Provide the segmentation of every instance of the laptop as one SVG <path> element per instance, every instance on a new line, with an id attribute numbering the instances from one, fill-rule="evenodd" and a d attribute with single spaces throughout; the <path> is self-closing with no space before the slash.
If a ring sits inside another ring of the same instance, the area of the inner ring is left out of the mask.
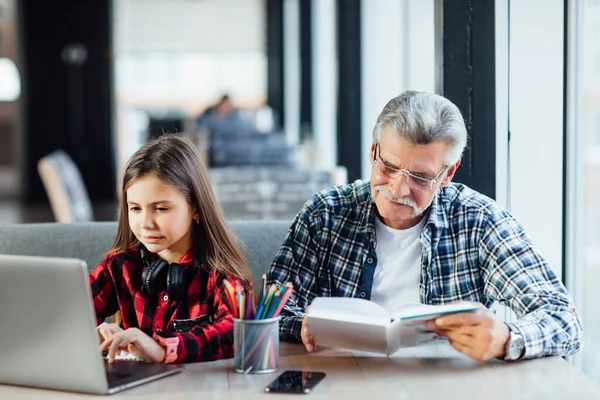
<path id="1" fill-rule="evenodd" d="M 75 259 L 5 255 L 0 256 L 0 384 L 6 384 L 96 394 L 110 394 L 180 372 L 184 369 L 183 365 L 156 364 L 132 361 L 121 361 L 110 364 L 101 355 L 98 336 L 95 329 L 96 321 L 88 279 L 88 273 L 85 261 Z"/>

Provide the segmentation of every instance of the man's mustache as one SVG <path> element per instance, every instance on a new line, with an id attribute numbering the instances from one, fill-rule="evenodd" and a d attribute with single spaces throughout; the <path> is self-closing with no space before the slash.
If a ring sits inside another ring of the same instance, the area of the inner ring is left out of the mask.
<path id="1" fill-rule="evenodd" d="M 376 191 L 380 193 L 390 200 L 397 203 L 404 205 L 409 206 L 413 209 L 413 217 L 416 217 L 420 215 L 424 212 L 426 208 L 424 209 L 419 208 L 416 202 L 412 199 L 408 197 L 399 198 L 394 196 L 382 185 L 374 186 L 374 192 L 372 193 L 373 201 Z"/>

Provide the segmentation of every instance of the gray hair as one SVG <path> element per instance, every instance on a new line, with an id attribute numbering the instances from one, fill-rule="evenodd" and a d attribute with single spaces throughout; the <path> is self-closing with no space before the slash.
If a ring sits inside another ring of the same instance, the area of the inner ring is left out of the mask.
<path id="1" fill-rule="evenodd" d="M 382 130 L 384 126 L 389 125 L 395 129 L 401 137 L 414 144 L 429 144 L 434 142 L 443 141 L 450 144 L 451 148 L 446 157 L 445 164 L 450 165 L 455 164 L 461 157 L 467 142 L 467 133 L 463 117 L 458 107 L 449 100 L 439 95 L 427 92 L 405 91 L 387 103 L 378 117 L 373 132 L 373 140 L 375 144 L 379 143 Z"/>

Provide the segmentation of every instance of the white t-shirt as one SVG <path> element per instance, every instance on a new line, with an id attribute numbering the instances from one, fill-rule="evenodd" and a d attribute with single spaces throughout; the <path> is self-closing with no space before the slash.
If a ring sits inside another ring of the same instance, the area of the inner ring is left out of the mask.
<path id="1" fill-rule="evenodd" d="M 374 274 L 371 296 L 371 300 L 381 305 L 391 313 L 395 312 L 400 307 L 408 303 L 419 303 L 419 286 L 420 282 L 422 246 L 419 239 L 427 218 L 425 216 L 418 224 L 413 227 L 404 230 L 392 229 L 376 218 L 376 236 L 377 240 L 376 253 L 378 259 Z"/>

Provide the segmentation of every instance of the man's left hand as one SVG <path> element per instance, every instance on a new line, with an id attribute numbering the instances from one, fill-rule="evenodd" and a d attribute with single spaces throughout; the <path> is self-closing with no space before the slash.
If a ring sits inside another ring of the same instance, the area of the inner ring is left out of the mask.
<path id="1" fill-rule="evenodd" d="M 483 361 L 505 356 L 505 350 L 510 334 L 508 326 L 487 308 L 480 304 L 480 308 L 476 311 L 459 313 L 442 316 L 426 323 L 426 327 L 441 336 L 447 337 L 453 348 L 474 359 Z"/>

